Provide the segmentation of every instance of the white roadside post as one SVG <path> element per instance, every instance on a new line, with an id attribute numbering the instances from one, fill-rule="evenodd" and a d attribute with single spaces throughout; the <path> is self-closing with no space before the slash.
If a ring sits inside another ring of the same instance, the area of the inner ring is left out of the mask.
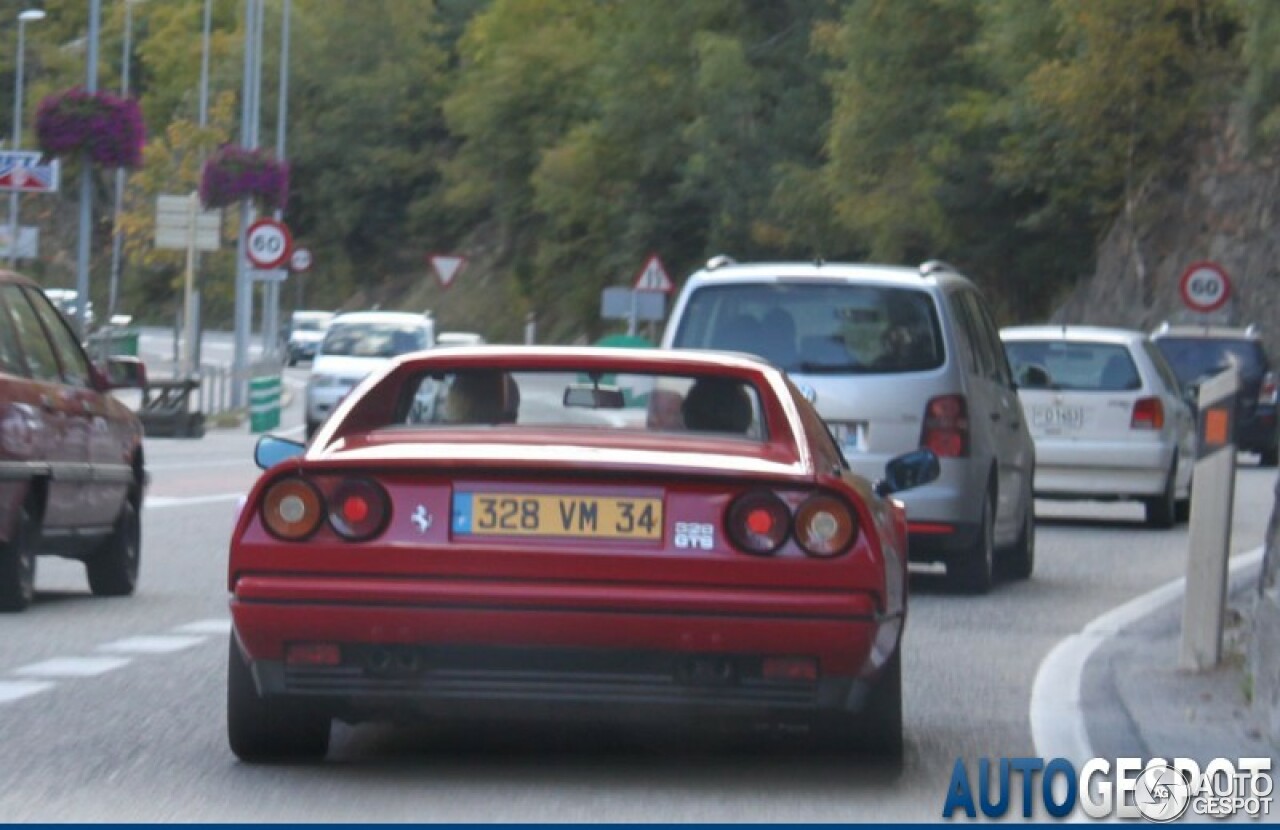
<path id="1" fill-rule="evenodd" d="M 1199 388 L 1198 447 L 1190 519 L 1188 559 L 1179 665 L 1183 670 L 1202 671 L 1216 666 L 1221 659 L 1223 623 L 1227 592 L 1228 563 L 1234 494 L 1236 448 L 1234 442 L 1235 397 L 1239 388 L 1238 373 L 1234 368 L 1218 374 L 1205 382 Z"/>
<path id="2" fill-rule="evenodd" d="M 198 193 L 193 192 L 186 196 L 164 195 L 157 197 L 156 229 L 155 247 L 159 249 L 185 250 L 186 262 L 184 285 L 184 315 L 183 346 L 180 359 L 180 372 L 185 376 L 195 375 L 195 321 L 194 280 L 196 251 L 217 251 L 220 244 L 221 213 L 217 211 L 200 211 Z"/>

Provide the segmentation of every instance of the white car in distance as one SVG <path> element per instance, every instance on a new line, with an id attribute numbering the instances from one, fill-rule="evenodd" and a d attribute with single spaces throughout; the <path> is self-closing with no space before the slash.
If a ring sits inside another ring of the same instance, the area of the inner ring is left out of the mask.
<path id="1" fill-rule="evenodd" d="M 1036 449 L 1035 496 L 1045 499 L 1141 500 L 1148 526 L 1167 529 L 1187 516 L 1195 457 L 1195 422 L 1176 377 L 1154 344 L 1141 332 L 1107 328 L 1046 326 L 1005 328 L 1001 333 Z"/>
<path id="2" fill-rule="evenodd" d="M 352 389 L 369 375 L 400 355 L 431 348 L 435 345 L 434 321 L 430 314 L 417 314 L 409 312 L 366 311 L 338 314 L 330 323 L 313 362 L 306 392 L 306 433 L 308 440 Z"/>

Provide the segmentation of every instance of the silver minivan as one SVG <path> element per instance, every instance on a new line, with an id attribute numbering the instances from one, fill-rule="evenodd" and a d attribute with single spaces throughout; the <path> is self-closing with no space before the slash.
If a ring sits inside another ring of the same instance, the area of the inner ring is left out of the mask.
<path id="1" fill-rule="evenodd" d="M 860 475 L 877 479 L 891 457 L 924 446 L 938 454 L 943 472 L 937 481 L 901 495 L 907 507 L 911 560 L 945 563 L 949 580 L 959 589 L 979 594 L 989 590 L 995 573 L 1026 579 L 1034 568 L 1034 448 L 996 325 L 982 295 L 972 283 L 944 263 L 928 262 L 917 268 L 822 263 L 737 263 L 720 256 L 688 279 L 676 301 L 662 341 L 666 348 L 702 348 L 754 353 L 786 371 L 799 391 L 815 403 L 850 465 Z"/>

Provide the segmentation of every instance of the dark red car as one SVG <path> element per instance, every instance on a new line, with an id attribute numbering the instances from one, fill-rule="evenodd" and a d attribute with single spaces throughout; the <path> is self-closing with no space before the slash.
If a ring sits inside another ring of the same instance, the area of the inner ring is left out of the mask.
<path id="1" fill-rule="evenodd" d="M 110 389 L 141 386 L 146 380 L 137 358 L 109 358 L 100 368 L 91 362 L 64 318 L 34 283 L 16 274 L 0 271 L 0 611 L 21 611 L 33 598 L 37 554 L 53 554 L 83 560 L 93 594 L 108 596 L 129 595 L 135 590 L 140 558 L 140 511 L 145 479 L 141 425 L 133 413 L 109 394 Z"/>
<path id="2" fill-rule="evenodd" d="M 228 727 L 232 751 L 245 760 L 325 755 L 332 717 L 351 722 L 415 713 L 430 715 L 805 722 L 840 744 L 898 756 L 902 747 L 900 643 L 906 613 L 906 517 L 889 493 L 937 476 L 937 460 L 927 449 L 893 461 L 879 486 L 852 474 L 818 415 L 782 372 L 754 359 L 717 353 L 574 348 L 479 347 L 422 352 L 403 358 L 353 391 L 308 446 L 269 437 L 259 443 L 257 463 L 267 469 L 248 498 L 232 537 L 229 570 L 233 632 L 229 654 Z"/>

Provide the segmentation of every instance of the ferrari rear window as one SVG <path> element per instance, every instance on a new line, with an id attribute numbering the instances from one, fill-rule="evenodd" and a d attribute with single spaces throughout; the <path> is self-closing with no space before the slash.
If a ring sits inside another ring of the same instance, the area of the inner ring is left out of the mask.
<path id="1" fill-rule="evenodd" d="M 469 426 L 610 429 L 662 432 L 703 433 L 761 441 L 765 436 L 760 397 L 754 385 L 734 378 L 712 375 L 690 376 L 647 374 L 606 374 L 597 372 L 505 371 L 485 368 L 416 376 L 407 382 L 392 426 Z"/>

